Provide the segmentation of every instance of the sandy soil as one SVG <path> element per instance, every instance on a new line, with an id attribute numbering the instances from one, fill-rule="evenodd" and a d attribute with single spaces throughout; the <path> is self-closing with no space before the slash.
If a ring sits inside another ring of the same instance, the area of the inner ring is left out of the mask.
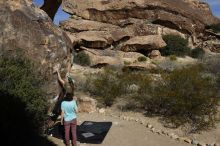
<path id="1" fill-rule="evenodd" d="M 166 136 L 160 135 L 153 133 L 148 129 L 145 126 L 133 121 L 127 121 L 117 118 L 112 117 L 107 115 L 96 113 L 87 114 L 85 113 L 80 113 L 78 116 L 78 124 L 80 124 L 84 121 L 97 121 L 101 122 L 106 121 L 111 122 L 113 123 L 111 128 L 105 138 L 102 144 L 80 144 L 80 146 L 185 146 L 189 145 L 189 144 L 172 139 Z M 49 137 L 49 139 L 59 146 L 64 146 L 64 144 L 61 139 L 57 139 L 53 137 Z"/>

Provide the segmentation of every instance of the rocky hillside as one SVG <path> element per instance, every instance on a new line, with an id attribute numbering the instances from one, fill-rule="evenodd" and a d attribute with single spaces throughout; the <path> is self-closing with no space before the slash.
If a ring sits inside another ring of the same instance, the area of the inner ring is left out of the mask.
<path id="1" fill-rule="evenodd" d="M 178 35 L 188 40 L 191 47 L 201 47 L 205 49 L 208 49 L 214 52 L 220 52 L 220 35 L 206 29 L 207 26 L 214 24 L 220 23 L 220 20 L 213 16 L 209 7 L 207 4 L 198 0 L 119 0 L 81 0 L 80 2 L 77 0 L 63 0 L 62 6 L 64 10 L 72 15 L 71 19 L 65 21 L 60 24 L 61 28 L 67 32 L 73 43 L 76 49 L 84 50 L 92 59 L 92 65 L 103 64 L 112 64 L 125 62 L 127 60 L 134 60 L 143 55 L 148 55 L 155 56 L 159 55 L 158 49 L 166 45 L 162 38 L 163 35 Z"/>
<path id="2" fill-rule="evenodd" d="M 55 68 L 60 67 L 61 71 L 65 73 L 71 58 L 70 51 L 72 46 L 70 40 L 63 30 L 53 24 L 53 23 L 46 13 L 32 4 L 31 0 L 14 0 L 16 1 L 8 0 L 5 1 L 0 1 L 0 39 L 0 57 L 4 56 L 7 57 L 14 57 L 18 55 L 18 53 L 23 57 L 35 63 L 37 69 L 36 72 L 40 72 L 42 76 L 45 80 L 45 84 L 43 88 L 44 90 L 45 88 L 49 98 L 57 94 L 57 77 L 53 73 Z"/>
<path id="3" fill-rule="evenodd" d="M 55 94 L 56 78 L 53 72 L 55 68 L 60 67 L 64 73 L 71 61 L 71 51 L 73 47 L 75 50 L 82 51 L 88 55 L 91 61 L 90 66 L 102 66 L 107 64 L 118 65 L 129 65 L 130 67 L 149 68 L 153 67 L 153 63 L 141 63 L 137 60 L 147 56 L 152 58 L 160 56 L 160 52 L 158 50 L 167 45 L 161 36 L 169 34 L 181 36 L 189 41 L 189 45 L 193 48 L 198 46 L 216 52 L 220 52 L 220 34 L 214 32 L 205 28 L 210 25 L 220 23 L 220 20 L 214 17 L 206 3 L 195 0 L 122 0 L 80 0 L 56 0 L 52 6 L 51 0 L 46 0 L 41 9 L 33 5 L 31 0 L 7 0 L 5 1 L 0 1 L 1 6 L 0 13 L 0 31 L 1 35 L 0 44 L 0 56 L 14 56 L 18 51 L 22 52 L 22 56 L 35 62 L 39 70 L 47 81 L 46 87 L 48 95 Z M 51 20 L 62 1 L 63 10 L 72 15 L 70 19 L 60 24 L 61 29 L 53 24 Z"/>

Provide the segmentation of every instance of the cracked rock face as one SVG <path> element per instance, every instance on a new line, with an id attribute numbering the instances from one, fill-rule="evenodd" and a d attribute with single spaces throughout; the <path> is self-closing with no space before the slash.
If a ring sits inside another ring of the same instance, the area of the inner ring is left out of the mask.
<path id="1" fill-rule="evenodd" d="M 209 9 L 207 4 L 200 2 L 197 0 L 183 0 L 185 1 L 177 0 L 117 0 L 81 0 L 79 3 L 78 0 L 63 0 L 63 9 L 69 13 L 89 20 L 108 23 L 117 25 L 122 21 L 131 18 L 150 20 L 155 21 L 153 23 L 166 25 L 167 27 L 177 29 L 182 32 L 191 34 L 200 32 L 204 30 L 204 25 L 208 25 L 213 23 L 217 23 L 218 21 L 211 13 Z"/>
<path id="2" fill-rule="evenodd" d="M 38 8 L 33 5 L 31 1 L 25 0 L 18 0 L 14 1 L 8 0 L 9 1 L 0 2 L 0 35 L 0 56 L 7 56 L 11 57 L 16 56 L 17 50 L 20 50 L 22 53 L 22 57 L 26 58 L 32 61 L 36 65 L 38 70 L 41 74 L 45 80 L 45 87 L 43 87 L 46 91 L 48 98 L 57 94 L 57 77 L 53 73 L 55 68 L 59 68 L 64 75 L 67 71 L 67 68 L 71 61 L 70 59 L 71 57 L 70 53 L 72 45 L 70 40 L 63 30 L 53 24 L 51 20 L 45 12 Z"/>
<path id="3" fill-rule="evenodd" d="M 63 10 L 71 14 L 72 16 L 69 20 L 61 22 L 60 27 L 66 31 L 76 49 L 81 49 L 84 47 L 91 50 L 96 49 L 104 51 L 105 50 L 113 50 L 117 53 L 121 53 L 118 51 L 123 51 L 126 53 L 132 52 L 141 53 L 147 56 L 152 51 L 156 52 L 167 44 L 162 39 L 162 35 L 177 35 L 189 40 L 189 46 L 194 47 L 200 47 L 217 52 L 219 50 L 218 45 L 214 45 L 208 42 L 212 41 L 209 36 L 210 34 L 205 33 L 205 27 L 208 25 L 220 23 L 220 20 L 214 17 L 211 12 L 209 6 L 205 3 L 198 0 L 81 0 L 80 2 L 77 0 L 63 0 L 62 6 Z M 107 59 L 106 56 L 101 56 L 100 62 L 96 60 L 97 64 L 102 64 L 108 60 L 118 60 L 117 64 L 121 64 L 119 60 L 123 60 L 123 58 L 115 58 Z M 204 37 L 207 43 L 204 43 Z M 102 60 L 106 57 L 105 61 Z"/>

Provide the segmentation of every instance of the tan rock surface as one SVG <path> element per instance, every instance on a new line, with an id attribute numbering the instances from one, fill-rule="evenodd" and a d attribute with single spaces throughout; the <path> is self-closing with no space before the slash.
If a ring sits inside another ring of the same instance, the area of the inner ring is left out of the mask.
<path id="1" fill-rule="evenodd" d="M 161 36 L 157 35 L 149 35 L 147 36 L 137 36 L 130 39 L 124 43 L 121 49 L 122 51 L 129 52 L 134 52 L 144 50 L 152 50 L 164 47 L 165 45 L 166 47 L 166 44 L 162 38 Z"/>
<path id="2" fill-rule="evenodd" d="M 188 31 L 188 33 L 192 33 L 203 30 L 205 25 L 219 22 L 211 13 L 209 10 L 207 13 L 207 6 L 203 9 L 198 7 L 203 5 L 198 3 L 198 6 L 193 6 L 196 4 L 177 0 L 120 0 L 122 1 L 114 0 L 82 0 L 80 3 L 76 0 L 64 0 L 63 5 L 64 10 L 70 13 L 83 17 L 84 19 L 88 19 L 103 22 L 107 22 L 115 24 L 119 20 L 130 18 L 151 19 L 158 20 L 158 23 L 164 23 L 163 25 L 167 24 L 170 27 L 174 27 L 180 30 L 184 31 Z M 192 27 L 193 24 L 196 27 Z"/>
<path id="3" fill-rule="evenodd" d="M 83 95 L 85 96 L 80 95 L 78 98 L 78 106 L 79 112 L 82 112 L 91 113 L 96 111 L 97 101 L 94 99 L 88 96 Z"/>
<path id="4" fill-rule="evenodd" d="M 72 45 L 71 42 L 63 30 L 53 24 L 51 20 L 45 12 L 38 8 L 33 5 L 30 1 L 25 0 L 21 0 L 15 1 L 7 0 L 0 3 L 0 35 L 0 56 L 13 57 L 17 55 L 17 52 L 22 52 L 22 57 L 26 58 L 32 61 L 37 67 L 36 72 L 40 72 L 40 73 L 45 80 L 45 84 L 43 88 L 46 89 L 47 96 L 51 97 L 55 96 L 58 92 L 57 78 L 55 74 L 53 74 L 55 68 L 59 68 L 63 73 L 67 73 L 67 68 L 71 61 L 70 58 L 71 58 L 70 51 Z"/>

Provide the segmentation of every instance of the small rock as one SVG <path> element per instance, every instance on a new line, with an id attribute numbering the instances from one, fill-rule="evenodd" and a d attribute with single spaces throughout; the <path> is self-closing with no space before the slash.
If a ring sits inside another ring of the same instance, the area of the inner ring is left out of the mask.
<path id="1" fill-rule="evenodd" d="M 144 121 L 140 121 L 140 124 L 144 125 L 146 123 Z"/>
<path id="2" fill-rule="evenodd" d="M 206 146 L 206 144 L 202 142 L 200 142 L 196 145 L 199 146 Z"/>
<path id="3" fill-rule="evenodd" d="M 186 142 L 191 144 L 192 142 L 192 140 L 186 137 L 181 137 L 177 138 L 177 140 Z"/>
<path id="4" fill-rule="evenodd" d="M 184 142 L 190 143 L 191 145 L 192 141 L 192 140 L 188 138 L 184 138 Z"/>
<path id="5" fill-rule="evenodd" d="M 151 128 L 150 129 L 154 127 L 150 124 L 147 124 L 147 128 Z"/>
<path id="6" fill-rule="evenodd" d="M 168 133 L 168 136 L 172 137 L 171 136 L 176 134 L 173 133 Z"/>
<path id="7" fill-rule="evenodd" d="M 134 120 L 137 122 L 140 120 L 138 119 Z"/>
<path id="8" fill-rule="evenodd" d="M 151 132 L 155 132 L 155 128 L 153 128 L 152 127 Z"/>
<path id="9" fill-rule="evenodd" d="M 166 135 L 166 132 L 162 130 L 161 133 L 165 135 Z"/>
<path id="10" fill-rule="evenodd" d="M 214 142 L 213 146 L 220 146 L 219 144 L 215 143 Z"/>
<path id="11" fill-rule="evenodd" d="M 196 140 L 194 139 L 193 139 L 191 144 L 195 145 L 196 146 L 200 143 Z"/>
<path id="12" fill-rule="evenodd" d="M 174 134 L 170 135 L 170 138 L 174 139 L 178 139 L 178 136 L 177 135 L 173 133 Z"/>
<path id="13" fill-rule="evenodd" d="M 159 130 L 154 133 L 156 133 L 160 135 L 161 135 L 161 131 Z"/>
<path id="14" fill-rule="evenodd" d="M 159 50 L 152 50 L 150 54 L 149 55 L 149 56 L 151 59 L 161 57 L 161 54 Z"/>
<path id="15" fill-rule="evenodd" d="M 99 113 L 104 114 L 105 113 L 105 109 L 104 108 L 100 108 L 102 109 L 99 109 Z"/>

